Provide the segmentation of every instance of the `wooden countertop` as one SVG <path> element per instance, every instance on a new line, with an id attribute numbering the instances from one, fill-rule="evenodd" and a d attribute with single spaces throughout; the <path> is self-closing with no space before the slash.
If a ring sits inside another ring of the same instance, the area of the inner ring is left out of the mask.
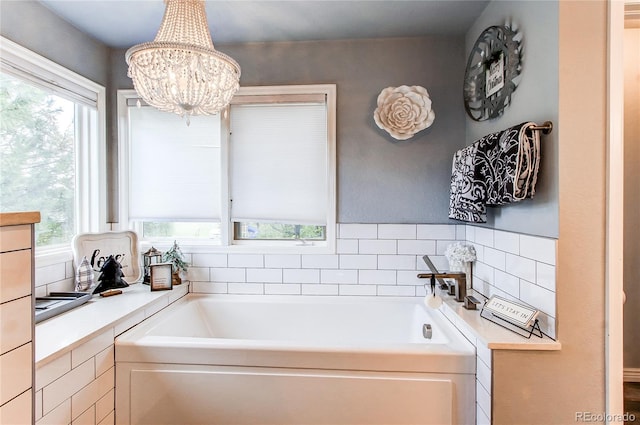
<path id="1" fill-rule="evenodd" d="M 39 223 L 41 220 L 40 212 L 34 211 L 28 212 L 12 212 L 0 213 L 0 226 L 6 226 L 19 225 Z"/>

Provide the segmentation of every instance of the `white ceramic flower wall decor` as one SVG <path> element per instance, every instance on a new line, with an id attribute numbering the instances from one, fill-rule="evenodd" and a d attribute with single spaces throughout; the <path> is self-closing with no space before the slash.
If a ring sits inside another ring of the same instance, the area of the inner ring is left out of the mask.
<path id="1" fill-rule="evenodd" d="M 397 87 L 388 87 L 382 90 L 377 99 L 377 107 L 374 112 L 374 119 L 378 127 L 386 131 L 394 138 L 398 140 L 405 140 L 411 138 L 417 133 L 431 126 L 435 118 L 435 113 L 432 108 L 432 102 L 426 89 L 420 86 L 411 86 L 404 85 Z"/>

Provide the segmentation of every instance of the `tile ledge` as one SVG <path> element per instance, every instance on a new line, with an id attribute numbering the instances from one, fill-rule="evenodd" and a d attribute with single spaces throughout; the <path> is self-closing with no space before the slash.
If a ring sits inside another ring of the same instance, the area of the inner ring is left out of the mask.
<path id="1" fill-rule="evenodd" d="M 87 303 L 67 312 L 44 321 L 35 325 L 35 367 L 40 367 L 52 361 L 88 341 L 103 332 L 125 321 L 159 301 L 164 302 L 168 305 L 187 294 L 189 289 L 189 283 L 174 287 L 172 291 L 163 291 L 151 292 L 149 286 L 137 283 L 123 289 L 123 294 L 110 297 L 101 297 L 97 294 Z"/>
<path id="2" fill-rule="evenodd" d="M 443 303 L 439 310 L 446 318 L 464 334 L 471 333 L 476 338 L 490 349 L 495 350 L 518 350 L 541 351 L 556 351 L 561 350 L 561 343 L 550 338 L 545 335 L 541 338 L 534 336 L 528 339 L 504 328 L 481 317 L 480 316 L 480 310 L 468 310 L 463 307 L 462 303 L 458 303 L 451 297 L 443 295 Z"/>

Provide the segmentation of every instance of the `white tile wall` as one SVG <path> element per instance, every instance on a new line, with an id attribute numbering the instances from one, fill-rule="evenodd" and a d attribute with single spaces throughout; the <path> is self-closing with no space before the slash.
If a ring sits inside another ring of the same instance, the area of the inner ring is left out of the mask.
<path id="1" fill-rule="evenodd" d="M 424 296 L 423 281 L 415 276 L 427 268 L 422 259 L 422 255 L 429 255 L 436 266 L 445 271 L 449 266 L 443 254 L 447 246 L 456 240 L 457 236 L 465 238 L 466 226 L 455 225 L 370 224 L 338 224 L 337 254 L 192 254 L 189 275 L 193 292 L 209 293 L 259 294 L 368 295 L 393 296 Z"/>
<path id="2" fill-rule="evenodd" d="M 158 300 L 132 316 L 114 324 L 80 345 L 54 359 L 36 365 L 35 376 L 35 415 L 36 425 L 71 425 L 80 424 L 103 425 L 115 423 L 114 407 L 115 403 L 115 356 L 114 341 L 115 337 L 176 300 L 186 293 L 186 287 L 182 292 L 175 291 L 175 296 Z"/>
<path id="3" fill-rule="evenodd" d="M 555 339 L 556 296 L 555 292 L 556 284 L 555 278 L 556 250 L 557 241 L 553 239 L 495 230 L 468 225 L 466 231 L 466 242 L 475 246 L 478 259 L 474 265 L 473 288 L 488 297 L 498 295 L 528 304 L 540 310 L 540 324 L 543 332 Z"/>

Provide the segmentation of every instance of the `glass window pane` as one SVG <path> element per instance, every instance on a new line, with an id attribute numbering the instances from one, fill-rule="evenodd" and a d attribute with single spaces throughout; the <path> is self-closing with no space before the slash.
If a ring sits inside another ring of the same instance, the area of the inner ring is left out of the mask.
<path id="1" fill-rule="evenodd" d="M 197 238 L 210 239 L 220 241 L 220 223 L 206 222 L 143 222 L 143 238 Z"/>
<path id="2" fill-rule="evenodd" d="M 298 239 L 309 240 L 325 240 L 325 226 L 309 225 L 299 225 L 279 223 L 249 222 L 234 222 L 235 235 L 235 239 L 246 240 L 259 240 L 263 239 L 268 240 L 294 240 Z"/>
<path id="3" fill-rule="evenodd" d="M 0 72 L 0 211 L 41 211 L 41 221 L 36 227 L 36 245 L 40 247 L 70 242 L 75 232 L 75 178 L 76 173 L 75 158 L 75 107 L 74 103 Z"/>

